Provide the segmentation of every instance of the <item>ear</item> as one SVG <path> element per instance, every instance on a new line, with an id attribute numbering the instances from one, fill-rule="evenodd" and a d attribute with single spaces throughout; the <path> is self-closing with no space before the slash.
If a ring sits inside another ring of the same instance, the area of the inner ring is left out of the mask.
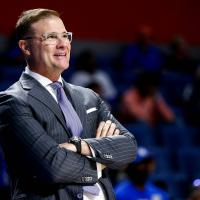
<path id="1" fill-rule="evenodd" d="M 18 44 L 19 46 L 19 47 L 26 56 L 29 56 L 30 54 L 30 49 L 27 41 L 25 40 L 19 40 Z"/>

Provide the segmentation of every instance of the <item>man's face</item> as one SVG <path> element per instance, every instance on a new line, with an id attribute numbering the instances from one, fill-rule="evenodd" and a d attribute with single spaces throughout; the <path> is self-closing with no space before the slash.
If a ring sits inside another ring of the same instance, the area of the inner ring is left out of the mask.
<path id="1" fill-rule="evenodd" d="M 63 23 L 61 19 L 55 16 L 51 16 L 53 17 L 42 19 L 36 22 L 31 25 L 31 32 L 28 34 L 32 36 L 32 38 L 27 40 L 26 40 L 29 52 L 28 57 L 28 63 L 32 70 L 41 74 L 45 76 L 50 77 L 52 73 L 53 74 L 57 74 L 57 75 L 61 74 L 64 70 L 68 68 L 69 65 L 70 55 L 71 46 L 69 41 L 64 39 L 63 38 L 63 34 L 67 32 Z M 58 33 L 59 38 L 55 44 L 50 44 L 45 40 L 41 40 L 41 36 L 45 34 L 49 34 L 50 33 Z"/>

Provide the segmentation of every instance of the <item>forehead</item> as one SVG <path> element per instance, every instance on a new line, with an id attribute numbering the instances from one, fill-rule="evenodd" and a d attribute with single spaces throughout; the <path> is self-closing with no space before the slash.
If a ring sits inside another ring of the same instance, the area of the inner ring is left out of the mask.
<path id="1" fill-rule="evenodd" d="M 66 29 L 63 22 L 60 18 L 55 16 L 50 16 L 52 17 L 41 19 L 38 21 L 32 24 L 31 27 L 32 31 L 37 33 L 42 34 L 46 32 L 65 32 L 66 30 Z"/>

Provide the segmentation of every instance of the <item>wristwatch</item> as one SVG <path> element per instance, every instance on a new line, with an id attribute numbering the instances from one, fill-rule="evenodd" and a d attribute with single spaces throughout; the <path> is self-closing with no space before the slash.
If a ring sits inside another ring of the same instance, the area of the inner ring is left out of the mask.
<path id="1" fill-rule="evenodd" d="M 69 139 L 69 143 L 74 144 L 76 146 L 77 152 L 77 153 L 81 154 L 81 138 L 77 136 L 74 136 Z"/>

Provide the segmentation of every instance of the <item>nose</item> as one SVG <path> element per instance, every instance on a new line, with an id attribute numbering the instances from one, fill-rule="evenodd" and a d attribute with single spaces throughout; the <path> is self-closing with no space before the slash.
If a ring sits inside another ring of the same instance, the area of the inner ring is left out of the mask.
<path id="1" fill-rule="evenodd" d="M 71 46 L 71 45 L 69 41 L 67 40 L 62 39 L 64 38 L 58 38 L 57 43 L 57 48 L 69 48 L 70 50 Z"/>

